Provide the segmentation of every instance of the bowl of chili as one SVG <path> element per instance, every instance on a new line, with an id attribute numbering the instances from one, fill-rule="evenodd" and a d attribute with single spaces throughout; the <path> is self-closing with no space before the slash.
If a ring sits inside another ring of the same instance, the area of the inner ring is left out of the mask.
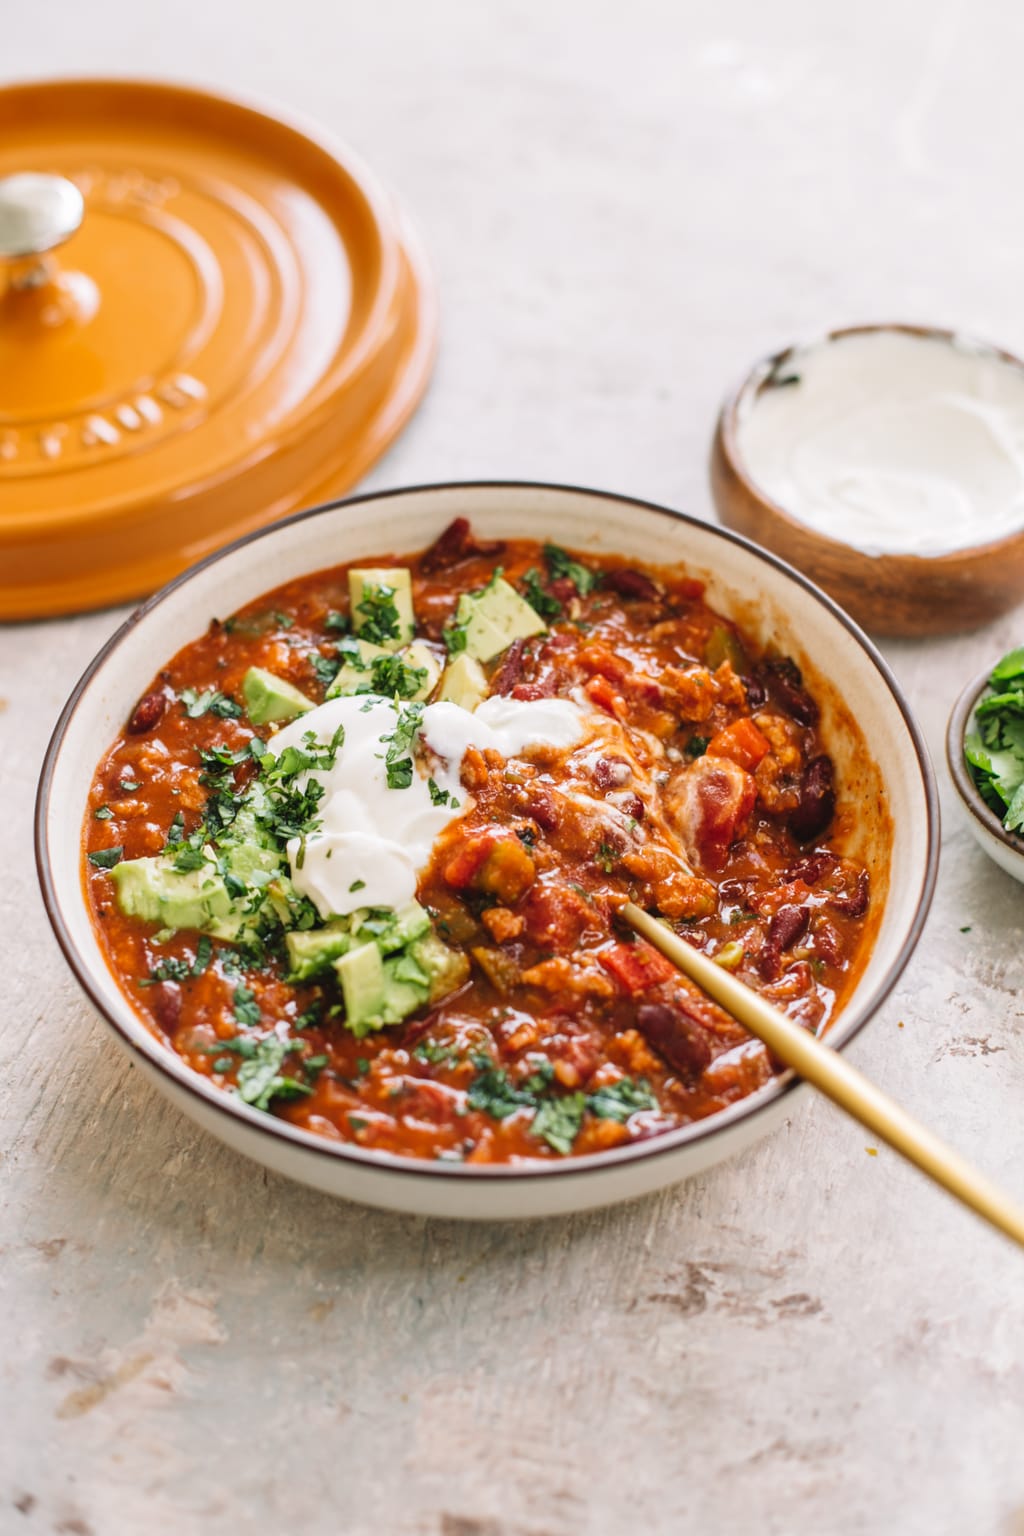
<path id="1" fill-rule="evenodd" d="M 616 923 L 622 901 L 636 899 L 841 1049 L 879 1006 L 907 962 L 925 921 L 938 863 L 935 781 L 919 731 L 884 661 L 847 616 L 801 575 L 742 538 L 663 507 L 594 491 L 518 482 L 425 486 L 318 507 L 242 540 L 193 568 L 136 610 L 85 671 L 60 717 L 41 773 L 35 834 L 44 901 L 60 946 L 88 997 L 151 1081 L 194 1121 L 258 1163 L 343 1198 L 424 1214 L 484 1219 L 558 1214 L 644 1194 L 701 1170 L 751 1143 L 789 1115 L 802 1086 Z"/>

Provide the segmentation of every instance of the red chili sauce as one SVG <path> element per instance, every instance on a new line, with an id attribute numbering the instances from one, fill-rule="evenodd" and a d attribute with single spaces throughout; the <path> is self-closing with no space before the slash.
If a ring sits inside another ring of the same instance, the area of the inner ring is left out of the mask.
<path id="1" fill-rule="evenodd" d="M 322 701 L 348 614 L 347 566 L 322 571 L 277 588 L 187 645 L 160 671 L 96 771 L 85 832 L 86 878 L 97 932 L 119 986 L 156 1036 L 196 1071 L 231 1093 L 263 1040 L 286 1042 L 264 1082 L 262 1108 L 322 1136 L 388 1153 L 482 1163 L 593 1153 L 708 1116 L 761 1087 L 776 1069 L 765 1050 L 615 918 L 627 898 L 656 913 L 807 1027 L 820 1033 L 842 1003 L 866 957 L 871 928 L 868 872 L 834 850 L 837 784 L 814 702 L 792 660 L 759 654 L 748 638 L 704 603 L 702 585 L 673 568 L 641 568 L 610 557 L 556 553 L 527 540 L 482 546 L 461 519 L 423 554 L 357 562 L 410 569 L 418 636 L 442 646 L 460 594 L 485 587 L 496 568 L 545 612 L 548 634 L 514 644 L 488 666 L 490 692 L 522 699 L 573 695 L 607 722 L 601 750 L 569 772 L 564 752 L 509 760 L 470 748 L 462 767 L 465 813 L 439 837 L 416 892 L 443 941 L 469 958 L 469 975 L 457 991 L 400 1023 L 356 1038 L 347 1030 L 334 977 L 293 984 L 279 934 L 254 952 L 190 931 L 165 932 L 120 913 L 107 863 L 161 853 L 201 827 L 213 789 L 198 753 L 220 747 L 239 756 L 220 776 L 236 794 L 261 770 L 243 751 L 255 733 L 273 745 L 273 728 L 254 729 L 238 706 L 242 677 L 255 664 Z"/>

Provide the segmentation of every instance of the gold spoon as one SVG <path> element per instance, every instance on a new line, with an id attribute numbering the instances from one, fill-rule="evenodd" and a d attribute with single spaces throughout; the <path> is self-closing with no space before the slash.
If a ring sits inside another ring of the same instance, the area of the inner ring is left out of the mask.
<path id="1" fill-rule="evenodd" d="M 621 910 L 621 917 L 740 1023 L 765 1044 L 773 1054 L 972 1210 L 1024 1247 L 1024 1211 L 1002 1191 L 848 1063 L 838 1052 L 788 1018 L 784 1013 L 669 929 L 665 924 L 629 902 Z"/>

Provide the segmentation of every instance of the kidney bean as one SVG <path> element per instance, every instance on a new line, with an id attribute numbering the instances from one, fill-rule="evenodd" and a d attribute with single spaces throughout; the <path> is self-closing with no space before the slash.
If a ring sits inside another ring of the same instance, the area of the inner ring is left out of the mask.
<path id="1" fill-rule="evenodd" d="M 801 779 L 799 803 L 790 814 L 788 821 L 789 829 L 798 842 L 805 843 L 821 835 L 832 821 L 835 809 L 834 768 L 829 755 L 821 754 L 808 762 Z"/>
<path id="2" fill-rule="evenodd" d="M 504 542 L 481 543 L 473 537 L 469 520 L 459 516 L 442 532 L 421 558 L 420 569 L 422 573 L 429 574 L 443 570 L 471 556 L 492 556 L 500 554 L 504 549 Z"/>
<path id="3" fill-rule="evenodd" d="M 632 818 L 635 822 L 640 822 L 644 819 L 645 811 L 645 806 L 639 795 L 631 791 L 613 793 L 607 798 L 622 814 Z"/>
<path id="4" fill-rule="evenodd" d="M 554 796 L 542 787 L 529 792 L 526 798 L 525 808 L 527 813 L 544 832 L 551 833 L 557 830 L 560 822 L 559 810 Z"/>
<path id="5" fill-rule="evenodd" d="M 680 1007 L 662 1003 L 646 1003 L 637 1008 L 636 1025 L 651 1045 L 683 1079 L 692 1081 L 699 1077 L 711 1060 L 711 1048 L 705 1032 L 697 1022 L 689 1018 Z"/>
<path id="6" fill-rule="evenodd" d="M 154 692 L 144 696 L 137 704 L 126 726 L 127 734 L 138 735 L 146 733 L 153 729 L 161 720 L 167 707 L 167 697 L 162 693 Z"/>
<path id="7" fill-rule="evenodd" d="M 624 598 L 644 601 L 658 601 L 661 596 L 660 590 L 651 578 L 638 571 L 619 568 L 604 571 L 604 584 Z"/>
<path id="8" fill-rule="evenodd" d="M 808 908 L 788 903 L 779 908 L 770 921 L 766 941 L 758 956 L 758 969 L 765 980 L 776 980 L 780 974 L 782 953 L 790 948 L 806 934 L 811 916 Z"/>
<path id="9" fill-rule="evenodd" d="M 814 952 L 824 961 L 832 965 L 838 965 L 843 957 L 840 937 L 835 927 L 822 915 L 815 920 L 814 933 Z"/>
<path id="10" fill-rule="evenodd" d="M 869 878 L 867 870 L 861 868 L 855 876 L 852 889 L 830 895 L 827 900 L 827 905 L 836 911 L 852 917 L 861 917 L 866 911 L 869 904 Z"/>
<path id="11" fill-rule="evenodd" d="M 167 1036 L 173 1036 L 177 1028 L 180 1019 L 182 1004 L 181 988 L 176 982 L 163 982 L 152 989 L 152 1008 L 158 1024 Z"/>
<path id="12" fill-rule="evenodd" d="M 626 759 L 616 756 L 598 759 L 593 768 L 592 775 L 596 787 L 604 791 L 614 788 L 619 788 L 628 783 L 632 775 L 632 768 Z"/>
<path id="13" fill-rule="evenodd" d="M 524 665 L 525 642 L 524 638 L 518 638 L 507 648 L 491 681 L 491 694 L 506 695 L 511 694 L 515 685 L 521 681 Z"/>
<path id="14" fill-rule="evenodd" d="M 742 676 L 741 681 L 745 690 L 749 708 L 753 710 L 761 710 L 768 700 L 768 691 L 764 684 L 758 678 L 747 676 Z"/>
<path id="15" fill-rule="evenodd" d="M 819 850 L 804 857 L 786 871 L 785 878 L 787 882 L 800 880 L 808 886 L 814 886 L 827 874 L 831 873 L 836 867 L 839 861 L 837 856 L 826 850 Z"/>
<path id="16" fill-rule="evenodd" d="M 794 661 L 788 657 L 770 659 L 763 666 L 763 672 L 768 674 L 767 681 L 769 687 L 788 714 L 798 723 L 806 727 L 812 727 L 818 723 L 819 713 L 817 704 L 803 686 L 802 673 Z"/>

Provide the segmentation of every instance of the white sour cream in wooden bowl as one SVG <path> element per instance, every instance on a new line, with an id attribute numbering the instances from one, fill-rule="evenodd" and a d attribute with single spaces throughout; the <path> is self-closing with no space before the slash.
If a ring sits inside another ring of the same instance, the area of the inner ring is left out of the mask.
<path id="1" fill-rule="evenodd" d="M 745 391 L 737 413 L 737 449 L 748 476 L 766 496 L 806 527 L 872 555 L 944 555 L 1001 539 L 1024 528 L 1024 370 L 983 344 L 889 328 L 839 334 L 785 354 L 756 390 Z"/>

